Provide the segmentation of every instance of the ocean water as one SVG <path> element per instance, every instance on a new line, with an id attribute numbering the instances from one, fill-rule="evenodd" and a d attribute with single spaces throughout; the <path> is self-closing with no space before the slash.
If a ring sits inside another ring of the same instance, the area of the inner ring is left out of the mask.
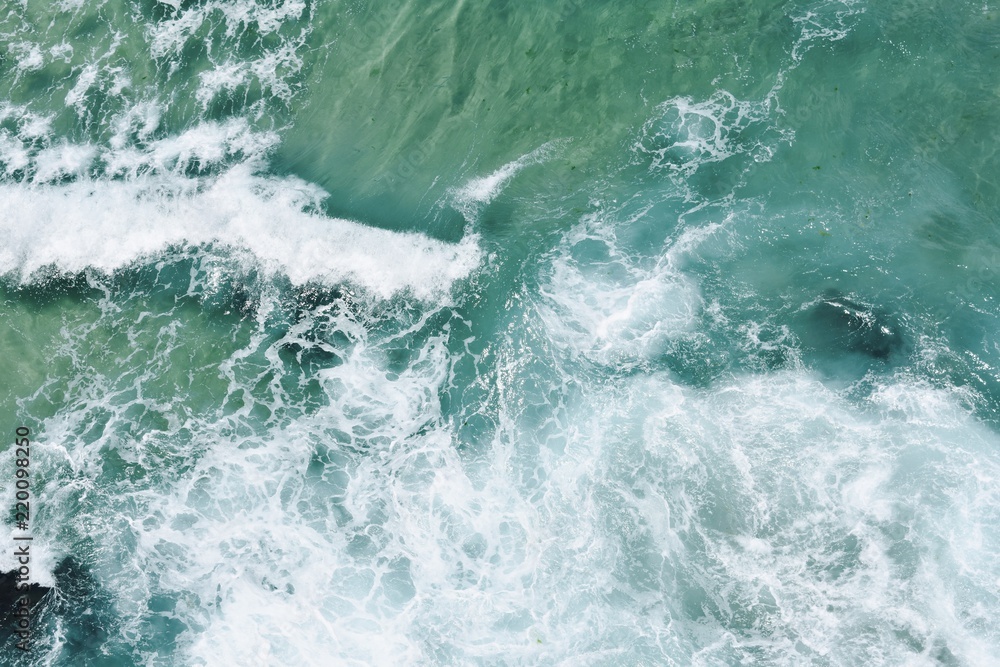
<path id="1" fill-rule="evenodd" d="M 994 0 L 713 0 L 656 2 L 460 0 L 8 0 L 0 11 L 0 410 L 3 432 L 4 572 L 14 568 L 15 428 L 31 429 L 31 580 L 53 589 L 34 615 L 30 652 L 4 627 L 0 665 L 851 665 L 998 665 L 1000 630 L 1000 10 Z"/>

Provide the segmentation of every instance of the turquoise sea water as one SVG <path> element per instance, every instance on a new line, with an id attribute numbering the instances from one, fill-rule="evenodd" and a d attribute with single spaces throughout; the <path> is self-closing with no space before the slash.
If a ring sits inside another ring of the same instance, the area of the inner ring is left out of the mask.
<path id="1" fill-rule="evenodd" d="M 34 647 L 24 655 L 4 628 L 0 665 L 994 665 L 1000 650 L 1000 10 L 992 0 L 715 0 L 614 3 L 601 0 L 344 2 L 336 0 L 12 0 L 0 8 L 0 415 L 6 440 L 0 496 L 11 509 L 3 534 L 15 537 L 14 428 L 32 429 L 32 578 L 55 589 L 34 619 Z"/>

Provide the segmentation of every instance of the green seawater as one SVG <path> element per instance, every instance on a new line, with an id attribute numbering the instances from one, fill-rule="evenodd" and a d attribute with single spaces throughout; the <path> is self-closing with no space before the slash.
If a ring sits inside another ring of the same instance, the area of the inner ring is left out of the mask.
<path id="1" fill-rule="evenodd" d="M 991 0 L 700 0 L 696 2 L 219 0 L 12 0 L 0 8 L 0 416 L 7 438 L 0 461 L 7 545 L 31 535 L 31 580 L 52 590 L 33 611 L 29 651 L 18 650 L 15 620 L 4 616 L 0 665 L 992 665 L 1000 651 L 1000 226 L 1000 11 Z M 29 526 L 17 525 L 15 428 L 31 430 Z M 18 567 L 7 546 L 1 571 Z"/>

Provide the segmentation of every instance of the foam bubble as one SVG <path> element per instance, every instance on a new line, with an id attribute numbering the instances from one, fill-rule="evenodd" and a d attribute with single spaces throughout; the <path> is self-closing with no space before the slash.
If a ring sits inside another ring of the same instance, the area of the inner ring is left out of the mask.
<path id="1" fill-rule="evenodd" d="M 84 109 L 82 105 L 88 92 L 96 83 L 100 70 L 96 64 L 88 64 L 82 69 L 77 78 L 77 82 L 67 94 L 65 100 L 66 105 L 77 108 L 78 113 L 82 113 Z"/>
<path id="2" fill-rule="evenodd" d="M 42 150 L 35 156 L 35 164 L 36 168 L 34 178 L 40 182 L 56 181 L 63 178 L 71 178 L 84 176 L 91 165 L 98 152 L 95 146 L 74 144 L 63 144 L 58 146 Z"/>
<path id="3" fill-rule="evenodd" d="M 44 58 L 40 46 L 37 44 L 27 42 L 9 44 L 9 50 L 16 60 L 16 67 L 19 73 L 23 73 L 41 69 L 44 65 Z"/>

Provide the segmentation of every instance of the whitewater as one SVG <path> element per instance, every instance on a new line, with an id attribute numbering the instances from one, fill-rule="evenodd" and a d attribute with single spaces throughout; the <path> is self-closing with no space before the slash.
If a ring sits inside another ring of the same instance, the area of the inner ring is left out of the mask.
<path id="1" fill-rule="evenodd" d="M 13 0 L 0 9 L 0 414 L 8 438 L 0 462 L 7 545 L 31 532 L 31 581 L 49 592 L 33 608 L 31 650 L 18 650 L 15 622 L 4 616 L 0 665 L 993 665 L 1000 654 L 1000 354 L 1000 9 L 982 0 L 706 0 L 701 2 L 320 0 Z M 31 528 L 16 519 L 17 469 L 30 467 Z M 30 466 L 15 451 L 18 428 L 31 430 Z M 0 571 L 17 570 L 14 549 L 4 546 Z"/>

